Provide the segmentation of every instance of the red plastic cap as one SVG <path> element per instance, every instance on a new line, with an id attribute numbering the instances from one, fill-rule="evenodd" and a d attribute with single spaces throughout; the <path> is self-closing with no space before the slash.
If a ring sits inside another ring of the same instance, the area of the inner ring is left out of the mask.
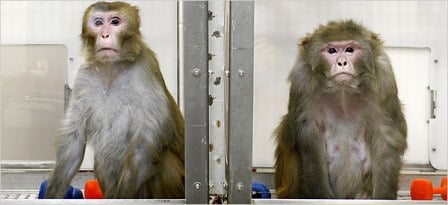
<path id="1" fill-rule="evenodd" d="M 102 199 L 104 198 L 101 189 L 97 180 L 88 180 L 85 184 L 85 199 Z"/>
<path id="2" fill-rule="evenodd" d="M 414 179 L 412 182 L 410 190 L 411 194 L 411 199 L 414 200 L 432 200 L 433 196 L 433 190 L 432 183 L 430 180 L 422 179 Z"/>

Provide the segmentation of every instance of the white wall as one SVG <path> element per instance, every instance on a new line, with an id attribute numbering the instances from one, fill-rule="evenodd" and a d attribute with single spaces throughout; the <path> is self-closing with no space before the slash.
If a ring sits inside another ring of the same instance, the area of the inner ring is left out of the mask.
<path id="1" fill-rule="evenodd" d="M 1 1 L 1 36 L 0 41 L 2 45 L 45 44 L 57 44 L 64 45 L 67 49 L 66 60 L 67 66 L 56 69 L 65 69 L 66 76 L 58 76 L 71 86 L 78 70 L 83 61 L 80 51 L 80 37 L 83 12 L 88 6 L 97 1 Z M 146 43 L 156 53 L 168 88 L 172 95 L 176 98 L 178 92 L 177 87 L 177 1 L 126 1 L 139 7 L 142 21 L 141 28 L 142 35 Z M 1 133 L 9 136 L 2 137 L 2 147 L 8 147 L 10 151 L 15 149 L 15 153 L 7 152 L 2 160 L 9 159 L 50 160 L 54 159 L 54 144 L 52 138 L 56 137 L 59 126 L 56 119 L 51 126 L 43 127 L 39 125 L 27 125 L 26 119 L 20 118 L 15 124 L 29 129 L 42 128 L 46 130 L 45 134 L 38 129 L 30 130 L 38 133 L 33 135 L 20 133 L 10 134 L 21 128 L 4 128 Z M 30 118 L 45 121 L 55 118 L 62 118 L 62 108 L 52 112 L 48 112 L 44 115 L 36 114 L 37 108 L 30 104 L 30 108 L 22 111 Z M 93 168 L 92 150 L 88 148 L 83 166 L 85 168 Z M 22 53 L 19 57 L 8 57 L 9 64 L 14 64 L 13 60 L 22 61 L 29 61 L 35 57 L 27 56 L 31 59 L 20 59 L 27 55 Z M 9 126 L 11 118 L 6 119 L 6 113 L 1 119 L 2 125 Z M 2 113 L 12 109 L 9 103 L 2 106 Z M 2 72 L 2 80 L 8 78 L 8 73 Z M 62 96 L 63 85 L 56 88 Z M 9 114 L 19 117 L 21 113 L 17 112 Z M 20 139 L 13 136 L 20 135 Z M 45 55 L 52 55 L 50 52 Z M 55 133 L 51 135 L 47 133 Z"/>
<path id="2" fill-rule="evenodd" d="M 88 6 L 97 1 L 1 1 L 1 44 L 63 44 L 67 46 L 68 50 L 68 59 L 73 58 L 73 62 L 68 62 L 68 82 L 71 87 L 77 71 L 83 60 L 80 54 L 80 37 L 83 12 Z M 153 49 L 157 56 L 168 87 L 173 96 L 177 95 L 177 1 L 126 1 L 139 7 L 142 20 L 141 31 L 145 42 Z"/>
<path id="3" fill-rule="evenodd" d="M 405 155 L 406 163 L 430 164 L 439 169 L 446 169 L 447 165 L 447 25 L 447 1 L 441 1 L 279 1 L 257 0 L 255 4 L 255 63 L 254 86 L 254 129 L 253 166 L 269 167 L 273 166 L 273 153 L 275 147 L 272 136 L 273 131 L 280 121 L 280 117 L 286 113 L 289 86 L 287 79 L 296 57 L 298 40 L 314 29 L 330 20 L 345 19 L 351 18 L 361 23 L 370 29 L 378 33 L 383 40 L 393 63 L 398 82 L 400 97 L 404 105 L 409 128 L 408 142 L 409 148 Z M 428 87 L 438 90 L 437 113 L 437 118 L 429 121 L 429 94 Z M 437 63 L 432 62 L 437 58 Z"/>
<path id="4" fill-rule="evenodd" d="M 420 91 L 425 83 L 438 92 L 436 119 L 430 121 L 427 115 L 429 103 L 421 105 L 421 96 L 412 96 L 413 90 L 399 80 L 400 93 L 411 93 L 401 97 L 405 107 L 411 105 L 416 107 L 409 125 L 417 124 L 418 128 L 410 133 L 409 148 L 404 159 L 410 163 L 431 163 L 435 168 L 446 169 L 447 153 L 447 19 L 447 1 L 288 1 L 256 0 L 255 5 L 255 23 L 254 136 L 254 166 L 272 166 L 274 146 L 271 136 L 274 128 L 278 125 L 280 117 L 286 112 L 289 86 L 286 79 L 296 57 L 298 40 L 308 32 L 312 32 L 319 24 L 325 24 L 328 20 L 351 18 L 363 23 L 367 27 L 380 34 L 391 55 L 395 56 L 392 62 L 396 62 L 399 67 L 405 65 L 396 73 L 412 74 L 418 82 Z M 94 1 L 1 1 L 1 44 L 61 44 L 66 45 L 68 52 L 68 68 L 67 78 L 70 86 L 82 61 L 80 54 L 79 39 L 83 10 Z M 146 42 L 157 54 L 169 89 L 173 95 L 177 95 L 177 46 L 176 1 L 128 1 L 139 6 L 142 18 L 142 32 Z M 424 68 L 413 66 L 407 71 L 409 65 L 395 60 L 410 55 L 415 57 L 408 57 L 421 64 L 425 59 L 429 61 Z M 412 54 L 413 49 L 417 50 L 417 54 Z M 423 101 L 428 101 L 429 95 Z M 432 62 L 437 58 L 437 63 Z"/>

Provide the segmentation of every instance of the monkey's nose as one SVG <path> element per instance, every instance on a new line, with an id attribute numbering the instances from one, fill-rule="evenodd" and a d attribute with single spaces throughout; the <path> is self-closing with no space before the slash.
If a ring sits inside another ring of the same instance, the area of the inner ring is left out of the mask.
<path id="1" fill-rule="evenodd" d="M 347 61 L 344 59 L 338 59 L 337 61 L 337 65 L 341 67 L 344 66 L 348 65 L 347 64 Z"/>
<path id="2" fill-rule="evenodd" d="M 347 62 L 345 61 L 343 62 L 338 62 L 338 65 L 341 66 L 346 66 L 347 64 Z"/>
<path id="3" fill-rule="evenodd" d="M 109 35 L 107 34 L 103 35 L 102 34 L 102 38 L 109 38 Z"/>

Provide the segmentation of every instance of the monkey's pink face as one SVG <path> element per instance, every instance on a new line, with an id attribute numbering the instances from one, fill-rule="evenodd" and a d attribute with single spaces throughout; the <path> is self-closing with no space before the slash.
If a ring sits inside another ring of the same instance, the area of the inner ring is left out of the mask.
<path id="1" fill-rule="evenodd" d="M 348 82 L 352 80 L 356 75 L 356 71 L 354 65 L 361 55 L 362 51 L 361 46 L 355 41 L 334 41 L 324 44 L 322 47 L 321 52 L 328 65 L 330 69 L 328 73 L 328 77 L 339 83 Z"/>
<path id="2" fill-rule="evenodd" d="M 91 14 L 88 21 L 88 27 L 96 36 L 96 42 L 94 48 L 95 55 L 96 59 L 105 62 L 109 62 L 121 59 L 120 58 L 120 51 L 121 49 L 120 40 L 121 42 L 120 35 L 125 29 L 128 23 L 126 18 L 122 15 L 117 12 L 100 12 L 98 11 Z"/>

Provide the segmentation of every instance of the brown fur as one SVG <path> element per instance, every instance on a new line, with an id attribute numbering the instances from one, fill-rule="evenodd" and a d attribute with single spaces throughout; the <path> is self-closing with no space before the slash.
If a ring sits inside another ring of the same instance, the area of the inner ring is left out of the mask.
<path id="1" fill-rule="evenodd" d="M 288 110 L 275 132 L 277 145 L 275 153 L 275 179 L 278 198 L 357 198 L 396 199 L 401 159 L 407 146 L 406 138 L 407 132 L 406 122 L 402 112 L 393 70 L 378 35 L 351 20 L 346 21 L 332 21 L 304 37 L 299 47 L 299 54 L 296 64 L 290 74 L 289 79 L 291 83 Z M 328 78 L 329 66 L 321 54 L 323 44 L 330 42 L 339 42 L 353 40 L 362 48 L 362 55 L 354 64 L 356 74 L 351 82 L 337 85 Z"/>

